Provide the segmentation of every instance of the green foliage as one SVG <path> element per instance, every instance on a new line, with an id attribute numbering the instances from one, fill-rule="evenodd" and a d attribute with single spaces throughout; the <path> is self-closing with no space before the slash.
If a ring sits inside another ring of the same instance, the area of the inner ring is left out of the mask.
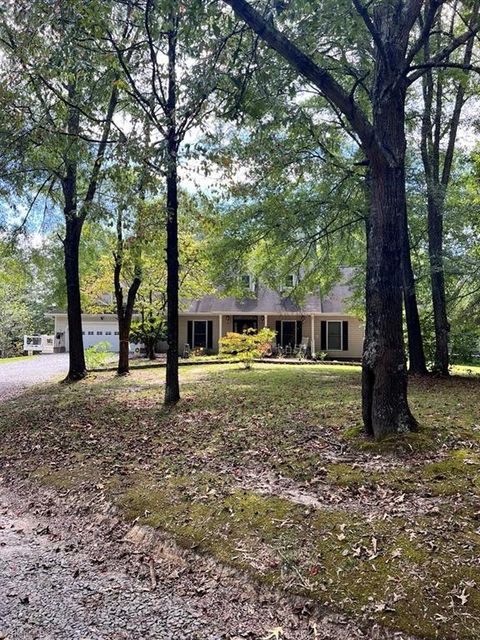
<path id="1" fill-rule="evenodd" d="M 32 333 L 39 334 L 52 332 L 51 321 L 45 318 L 46 305 L 48 301 L 48 289 L 38 266 L 38 252 L 30 247 L 27 243 L 21 244 L 0 238 L 0 357 L 18 354 L 23 351 L 23 335 Z"/>
<path id="2" fill-rule="evenodd" d="M 110 358 L 111 350 L 111 344 L 107 341 L 103 341 L 93 345 L 85 350 L 85 358 L 86 364 L 88 369 L 94 369 L 99 368 L 105 365 Z"/>
<path id="3" fill-rule="evenodd" d="M 480 328 L 476 326 L 476 329 L 469 332 L 455 333 L 457 332 L 451 334 L 451 362 L 460 364 L 469 363 L 474 363 L 479 361 L 480 347 Z"/>
<path id="4" fill-rule="evenodd" d="M 153 349 L 158 341 L 165 340 L 167 335 L 167 329 L 164 317 L 149 315 L 146 317 L 132 322 L 130 334 L 131 341 L 135 343 L 142 343 L 147 346 L 151 344 Z"/>
<path id="5" fill-rule="evenodd" d="M 263 356 L 269 349 L 275 337 L 276 332 L 267 328 L 263 328 L 257 332 L 253 329 L 248 329 L 241 334 L 233 332 L 227 333 L 225 337 L 220 338 L 220 354 L 237 359 L 243 363 L 246 369 L 251 369 L 254 359 Z"/>

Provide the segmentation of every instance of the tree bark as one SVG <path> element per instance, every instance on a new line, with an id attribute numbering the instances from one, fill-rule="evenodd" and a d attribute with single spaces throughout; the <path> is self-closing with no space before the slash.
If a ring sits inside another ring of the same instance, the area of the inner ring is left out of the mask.
<path id="1" fill-rule="evenodd" d="M 406 207 L 402 219 L 402 254 L 401 258 L 402 264 L 402 283 L 408 339 L 409 367 L 409 372 L 414 375 L 428 375 L 427 370 L 417 300 L 414 274 L 411 259 L 411 251 L 408 227 L 408 221 Z"/>
<path id="2" fill-rule="evenodd" d="M 79 251 L 81 232 L 84 220 L 66 211 L 66 230 L 64 242 L 64 261 L 67 292 L 67 307 L 69 342 L 69 371 L 66 380 L 75 381 L 84 378 L 86 374 L 86 368 L 84 352 L 82 329 L 79 265 Z"/>
<path id="3" fill-rule="evenodd" d="M 117 311 L 117 315 L 119 327 L 119 357 L 117 369 L 118 375 L 124 375 L 129 373 L 129 354 L 130 332 L 136 295 L 141 283 L 141 278 L 135 277 L 129 288 L 127 298 L 127 303 L 123 306 L 123 294 L 117 296 L 117 289 L 116 287 Z"/>
<path id="4" fill-rule="evenodd" d="M 166 376 L 165 404 L 176 403 L 180 398 L 180 393 L 178 373 L 178 293 L 179 271 L 178 240 L 178 194 L 176 146 L 172 133 L 169 139 L 169 164 L 167 180 L 167 338 L 168 342 Z"/>
<path id="5" fill-rule="evenodd" d="M 167 175 L 166 179 L 167 197 L 167 219 L 166 223 L 167 239 L 167 338 L 168 344 L 166 370 L 165 405 L 174 404 L 180 400 L 180 392 L 178 372 L 178 317 L 179 267 L 178 240 L 178 183 L 177 160 L 178 146 L 176 119 L 177 95 L 176 60 L 176 53 L 178 22 L 178 16 L 173 8 L 170 17 L 171 24 L 168 36 L 168 57 L 169 61 L 168 94 L 166 112 L 168 124 L 167 139 Z"/>
<path id="6" fill-rule="evenodd" d="M 449 376 L 449 335 L 450 327 L 447 314 L 444 271 L 443 248 L 443 197 L 440 202 L 431 189 L 427 187 L 428 225 L 428 244 L 430 267 L 430 274 L 435 336 L 435 354 L 434 371 L 437 375 Z"/>
<path id="7" fill-rule="evenodd" d="M 380 158 L 371 164 L 371 206 L 369 220 L 369 240 L 368 244 L 366 296 L 367 319 L 362 368 L 362 379 L 363 419 L 367 433 L 379 439 L 392 434 L 403 433 L 416 428 L 416 423 L 409 410 L 407 398 L 407 375 L 403 344 L 401 259 L 399 230 L 401 203 L 405 196 L 404 169 L 400 166 L 390 167 Z"/>
<path id="8" fill-rule="evenodd" d="M 375 28 L 382 42 L 382 52 L 377 52 L 372 95 L 373 127 L 377 141 L 365 149 L 370 164 L 369 173 L 371 201 L 370 206 L 366 290 L 366 330 L 362 368 L 363 420 L 367 433 L 378 439 L 416 429 L 417 424 L 410 411 L 407 398 L 407 375 L 403 339 L 402 296 L 402 262 L 406 209 L 405 160 L 405 109 L 406 83 L 399 73 L 405 58 L 407 38 L 399 33 L 399 3 L 385 3 L 376 7 L 374 11 Z"/>
<path id="9" fill-rule="evenodd" d="M 84 352 L 82 326 L 79 266 L 79 249 L 84 217 L 78 215 L 77 206 L 77 176 L 78 160 L 76 138 L 80 129 L 80 111 L 75 107 L 76 93 L 76 82 L 72 81 L 68 86 L 68 94 L 71 104 L 68 111 L 67 130 L 72 137 L 73 143 L 64 158 L 65 168 L 65 174 L 62 180 L 62 190 L 64 198 L 65 235 L 63 242 L 64 246 L 64 261 L 67 295 L 67 308 L 69 343 L 69 369 L 66 380 L 75 381 L 84 378 L 86 374 L 86 368 Z"/>

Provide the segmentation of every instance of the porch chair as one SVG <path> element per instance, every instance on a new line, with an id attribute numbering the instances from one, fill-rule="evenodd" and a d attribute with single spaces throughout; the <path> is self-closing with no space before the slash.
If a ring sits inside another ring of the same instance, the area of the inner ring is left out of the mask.
<path id="1" fill-rule="evenodd" d="M 184 346 L 182 356 L 184 359 L 188 359 L 190 357 L 191 353 L 191 349 L 189 344 L 184 344 Z"/>
<path id="2" fill-rule="evenodd" d="M 295 349 L 295 353 L 300 360 L 304 359 L 306 356 L 308 351 L 309 343 L 309 338 L 304 338 L 300 344 Z"/>

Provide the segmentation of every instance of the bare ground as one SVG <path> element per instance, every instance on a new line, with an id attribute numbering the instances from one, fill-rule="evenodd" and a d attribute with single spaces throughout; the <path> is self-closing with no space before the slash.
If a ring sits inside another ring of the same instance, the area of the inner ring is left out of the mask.
<path id="1" fill-rule="evenodd" d="M 401 634 L 388 634 L 375 628 L 365 632 L 342 616 L 321 615 L 307 599 L 285 597 L 251 582 L 238 571 L 220 566 L 210 559 L 181 549 L 147 527 L 125 525 L 106 502 L 96 501 L 87 508 L 79 506 L 78 494 L 60 498 L 51 491 L 33 489 L 26 483 L 7 486 L 2 482 L 0 491 L 0 638 L 7 640 L 103 640 L 112 639 L 233 640 L 263 638 L 337 640 L 375 638 L 408 638 Z"/>

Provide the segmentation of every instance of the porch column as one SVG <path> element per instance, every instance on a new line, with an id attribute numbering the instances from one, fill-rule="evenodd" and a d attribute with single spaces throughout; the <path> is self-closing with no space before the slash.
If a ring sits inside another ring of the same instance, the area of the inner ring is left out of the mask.
<path id="1" fill-rule="evenodd" d="M 219 339 L 223 337 L 223 315 L 221 314 L 219 314 Z"/>
<path id="2" fill-rule="evenodd" d="M 315 315 L 311 314 L 311 352 L 313 357 L 315 353 L 315 336 L 314 331 L 315 329 L 314 316 Z"/>
<path id="3" fill-rule="evenodd" d="M 268 326 L 268 316 L 266 313 L 264 316 L 264 328 L 267 328 Z"/>

